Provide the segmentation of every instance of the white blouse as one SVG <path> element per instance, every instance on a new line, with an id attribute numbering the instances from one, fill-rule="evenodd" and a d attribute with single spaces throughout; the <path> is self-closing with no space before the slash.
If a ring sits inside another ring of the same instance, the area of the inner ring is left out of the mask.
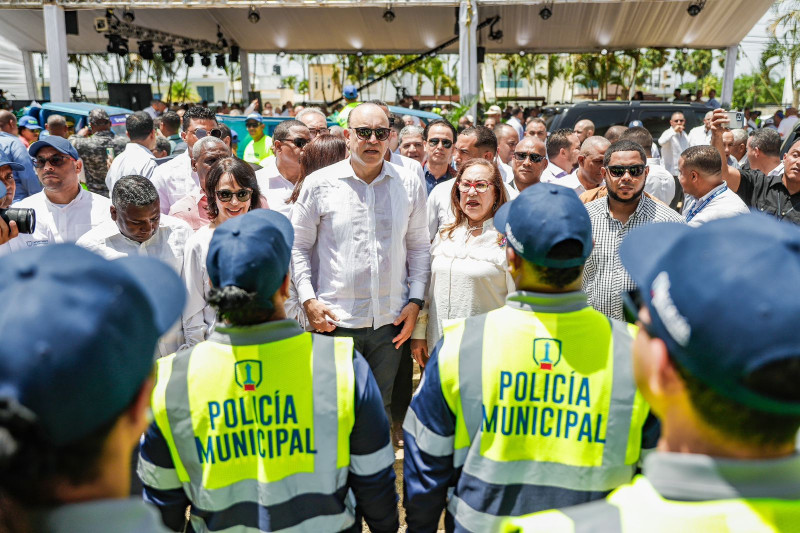
<path id="1" fill-rule="evenodd" d="M 505 244 L 493 224 L 493 218 L 483 223 L 482 235 L 468 237 L 467 226 L 462 225 L 454 229 L 452 235 L 437 233 L 431 248 L 432 261 L 430 286 L 426 305 L 428 309 L 426 337 L 430 352 L 443 334 L 442 321 L 449 319 L 461 319 L 485 313 L 503 306 L 507 295 L 515 290 L 515 285 L 507 269 Z M 413 338 L 421 338 L 418 327 Z M 424 322 L 426 318 L 423 311 L 420 322 Z"/>
<path id="2" fill-rule="evenodd" d="M 190 347 L 203 341 L 207 338 L 216 321 L 216 311 L 206 302 L 210 291 L 210 285 L 206 265 L 206 259 L 214 230 L 210 225 L 201 227 L 187 240 L 184 254 L 183 277 L 187 290 L 187 300 L 183 316 L 183 330 L 186 347 Z"/>

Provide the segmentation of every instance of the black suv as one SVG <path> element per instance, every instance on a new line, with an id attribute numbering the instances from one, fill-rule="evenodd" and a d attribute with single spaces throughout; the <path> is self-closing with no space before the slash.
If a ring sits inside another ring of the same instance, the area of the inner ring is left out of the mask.
<path id="1" fill-rule="evenodd" d="M 644 127 L 648 130 L 656 141 L 664 131 L 670 127 L 669 122 L 672 114 L 677 111 L 682 112 L 686 119 L 686 128 L 687 133 L 693 128 L 702 124 L 704 115 L 712 109 L 702 103 L 645 101 L 600 101 L 596 102 L 581 102 L 567 108 L 553 108 L 554 114 L 548 121 L 548 132 L 563 128 L 572 129 L 577 122 L 582 119 L 589 119 L 595 124 L 595 135 L 604 135 L 610 126 L 617 125 L 627 126 L 631 121 L 638 120 L 642 122 Z"/>

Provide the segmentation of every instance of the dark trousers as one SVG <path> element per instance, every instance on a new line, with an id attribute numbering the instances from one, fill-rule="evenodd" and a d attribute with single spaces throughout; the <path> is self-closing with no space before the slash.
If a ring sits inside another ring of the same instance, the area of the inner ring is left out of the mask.
<path id="1" fill-rule="evenodd" d="M 398 326 L 388 324 L 377 329 L 369 328 L 352 329 L 339 327 L 327 334 L 334 336 L 353 337 L 355 349 L 364 356 L 371 369 L 381 393 L 388 420 L 391 422 L 391 413 L 392 395 L 396 375 L 402 358 L 410 359 L 410 341 L 406 341 L 399 350 L 394 347 L 392 340 L 402 329 L 402 325 Z"/>
<path id="2" fill-rule="evenodd" d="M 413 361 L 410 355 L 410 348 L 401 358 L 399 368 L 394 383 L 391 404 L 392 421 L 401 423 L 403 422 L 412 397 L 413 381 Z M 410 339 L 403 346 L 403 348 L 410 344 Z"/>

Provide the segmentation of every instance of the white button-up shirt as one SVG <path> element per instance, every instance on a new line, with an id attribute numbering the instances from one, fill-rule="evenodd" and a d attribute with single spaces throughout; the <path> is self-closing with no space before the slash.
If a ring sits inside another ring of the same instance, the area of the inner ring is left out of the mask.
<path id="1" fill-rule="evenodd" d="M 379 328 L 393 322 L 411 297 L 423 299 L 430 271 L 430 240 L 426 229 L 424 180 L 405 169 L 384 161 L 380 175 L 369 184 L 356 177 L 349 158 L 311 174 L 306 178 L 300 195 L 292 210 L 292 221 L 295 231 L 293 258 L 294 277 L 300 304 L 315 297 L 338 317 L 338 325 L 348 328 Z"/>
<path id="2" fill-rule="evenodd" d="M 730 190 L 724 182 L 713 189 L 708 193 L 699 199 L 695 199 L 691 196 L 687 195 L 682 213 L 689 226 L 697 227 L 712 220 L 735 217 L 741 214 L 745 214 L 749 213 L 749 209 L 737 194 Z M 708 203 L 704 205 L 705 201 L 713 197 Z"/>
<path id="3" fill-rule="evenodd" d="M 105 197 L 80 188 L 78 194 L 70 203 L 63 205 L 52 203 L 42 191 L 13 204 L 13 208 L 27 208 L 34 209 L 36 216 L 36 224 L 35 231 L 31 234 L 22 234 L 0 247 L 0 256 L 26 248 L 54 243 L 75 242 L 91 229 L 110 219 L 110 211 L 111 201 Z"/>
<path id="4" fill-rule="evenodd" d="M 153 174 L 158 166 L 152 153 L 149 149 L 134 142 L 129 142 L 122 153 L 115 157 L 110 168 L 106 176 L 105 182 L 110 195 L 116 182 L 123 177 L 130 175 L 138 175 L 152 180 Z"/>
<path id="5" fill-rule="evenodd" d="M 401 155 L 401 154 L 392 152 L 390 156 L 390 163 L 400 166 L 409 170 L 418 175 L 423 184 L 425 183 L 425 175 L 421 164 L 417 161 L 411 158 Z"/>
<path id="6" fill-rule="evenodd" d="M 578 172 L 581 170 L 578 168 L 571 173 L 551 183 L 568 188 L 572 190 L 579 196 L 586 191 L 585 187 L 583 185 L 580 181 L 578 177 Z"/>
<path id="7" fill-rule="evenodd" d="M 198 175 L 192 171 L 190 158 L 187 150 L 169 161 L 157 167 L 152 177 L 152 181 L 158 192 L 160 200 L 160 209 L 163 214 L 168 214 L 172 205 L 179 200 L 197 191 L 201 187 Z"/>
<path id="8" fill-rule="evenodd" d="M 211 226 L 203 226 L 190 236 L 186 242 L 183 260 L 183 279 L 187 289 L 187 300 L 182 317 L 183 333 L 186 345 L 190 347 L 205 340 L 216 322 L 216 312 L 207 302 L 210 286 L 206 265 L 206 259 L 210 243 L 214 230 Z"/>
<path id="9" fill-rule="evenodd" d="M 711 130 L 706 130 L 705 125 L 701 125 L 694 128 L 689 132 L 688 137 L 690 147 L 696 146 L 707 145 L 711 145 Z"/>
<path id="10" fill-rule="evenodd" d="M 647 165 L 649 169 L 644 191 L 669 206 L 675 196 L 675 179 L 661 163 L 660 158 L 647 158 Z"/>
<path id="11" fill-rule="evenodd" d="M 159 228 L 151 238 L 141 244 L 124 236 L 115 222 L 109 219 L 88 232 L 75 243 L 109 260 L 130 256 L 144 256 L 157 259 L 169 265 L 180 276 L 183 271 L 183 259 L 186 242 L 194 232 L 184 221 L 163 214 L 160 219 Z M 182 326 L 179 321 L 159 339 L 158 353 L 161 357 L 176 352 L 184 343 Z"/>
<path id="12" fill-rule="evenodd" d="M 548 165 L 542 173 L 540 177 L 540 183 L 557 183 L 559 179 L 564 178 L 570 174 L 570 171 L 565 170 L 560 167 L 552 162 L 548 160 Z"/>
<path id="13" fill-rule="evenodd" d="M 687 135 L 684 130 L 679 134 L 671 127 L 663 132 L 658 141 L 661 148 L 661 153 L 664 166 L 669 173 L 674 176 L 678 175 L 678 164 L 680 156 L 689 146 L 689 140 Z"/>
<path id="14" fill-rule="evenodd" d="M 281 175 L 277 167 L 277 157 L 269 157 L 264 162 L 264 167 L 260 169 L 255 173 L 261 194 L 267 201 L 269 208 L 284 214 L 287 218 L 291 218 L 291 206 L 287 202 L 293 192 L 295 185 Z"/>
<path id="15" fill-rule="evenodd" d="M 511 166 L 504 163 L 500 160 L 496 158 L 495 162 L 498 167 L 501 177 L 504 183 L 512 183 L 514 179 L 513 170 Z"/>

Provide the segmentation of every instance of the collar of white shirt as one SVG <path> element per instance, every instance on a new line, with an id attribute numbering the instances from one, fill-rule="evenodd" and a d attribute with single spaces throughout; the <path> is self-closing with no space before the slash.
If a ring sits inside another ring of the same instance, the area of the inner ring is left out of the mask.
<path id="1" fill-rule="evenodd" d="M 768 173 L 768 176 L 781 176 L 784 172 L 784 165 L 783 161 L 781 161 L 778 166 L 777 166 L 772 170 Z"/>

